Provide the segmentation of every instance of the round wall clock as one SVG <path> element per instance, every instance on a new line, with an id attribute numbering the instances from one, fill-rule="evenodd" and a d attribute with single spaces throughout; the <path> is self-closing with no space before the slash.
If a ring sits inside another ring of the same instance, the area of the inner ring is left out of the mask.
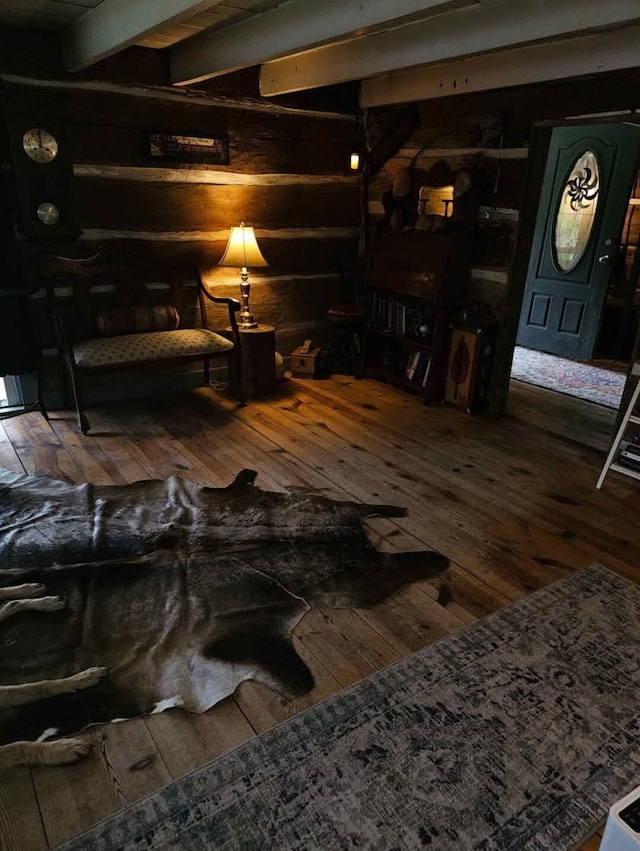
<path id="1" fill-rule="evenodd" d="M 42 223 L 46 225 L 52 225 L 57 223 L 59 219 L 59 212 L 57 207 L 53 204 L 49 202 L 42 202 L 37 209 L 37 216 Z"/>
<path id="2" fill-rule="evenodd" d="M 46 130 L 41 128 L 34 128 L 26 131 L 23 136 L 22 144 L 25 152 L 29 158 L 38 163 L 45 164 L 54 160 L 58 153 L 58 143 L 53 134 Z"/>

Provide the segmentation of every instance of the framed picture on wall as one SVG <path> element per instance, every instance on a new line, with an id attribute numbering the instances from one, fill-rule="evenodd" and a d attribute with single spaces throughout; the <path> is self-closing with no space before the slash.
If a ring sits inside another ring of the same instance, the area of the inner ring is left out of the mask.
<path id="1" fill-rule="evenodd" d="M 152 158 L 178 162 L 229 165 L 229 143 L 227 139 L 219 138 L 152 132 L 146 134 L 148 156 Z"/>

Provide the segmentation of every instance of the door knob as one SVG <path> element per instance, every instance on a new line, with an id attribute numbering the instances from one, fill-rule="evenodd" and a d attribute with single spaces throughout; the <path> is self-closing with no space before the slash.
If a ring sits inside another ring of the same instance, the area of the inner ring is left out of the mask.
<path id="1" fill-rule="evenodd" d="M 613 257 L 609 254 L 604 254 L 598 258 L 598 263 L 604 265 L 605 265 L 611 262 L 612 258 Z"/>

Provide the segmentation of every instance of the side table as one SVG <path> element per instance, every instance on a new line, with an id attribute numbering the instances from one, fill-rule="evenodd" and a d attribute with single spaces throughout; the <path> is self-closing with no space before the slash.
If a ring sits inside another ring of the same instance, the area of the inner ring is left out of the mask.
<path id="1" fill-rule="evenodd" d="M 257 397 L 270 392 L 274 389 L 276 383 L 275 362 L 275 326 L 260 324 L 254 328 L 239 328 L 242 368 L 242 380 L 246 398 Z M 237 386 L 236 377 L 232 373 L 232 385 Z"/>

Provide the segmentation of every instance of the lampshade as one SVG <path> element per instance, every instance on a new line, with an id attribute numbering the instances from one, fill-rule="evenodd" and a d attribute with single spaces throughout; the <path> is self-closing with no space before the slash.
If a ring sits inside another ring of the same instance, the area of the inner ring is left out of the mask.
<path id="1" fill-rule="evenodd" d="M 232 226 L 225 251 L 218 265 L 242 268 L 263 267 L 268 265 L 258 246 L 253 227 L 247 227 L 241 222 L 241 226 Z"/>

